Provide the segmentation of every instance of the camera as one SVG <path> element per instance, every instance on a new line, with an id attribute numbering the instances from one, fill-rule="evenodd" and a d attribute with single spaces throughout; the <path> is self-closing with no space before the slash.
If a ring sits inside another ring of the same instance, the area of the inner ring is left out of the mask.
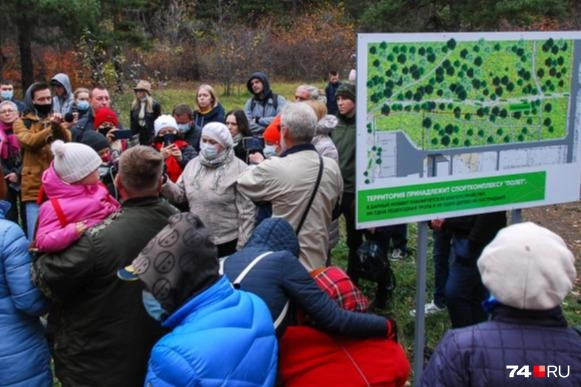
<path id="1" fill-rule="evenodd" d="M 242 140 L 242 146 L 246 152 L 254 152 L 261 151 L 264 149 L 265 145 L 264 139 L 260 137 L 243 137 Z"/>
<path id="2" fill-rule="evenodd" d="M 167 133 L 163 135 L 163 143 L 164 147 L 166 147 L 174 143 L 176 139 L 176 135 L 173 133 Z"/>

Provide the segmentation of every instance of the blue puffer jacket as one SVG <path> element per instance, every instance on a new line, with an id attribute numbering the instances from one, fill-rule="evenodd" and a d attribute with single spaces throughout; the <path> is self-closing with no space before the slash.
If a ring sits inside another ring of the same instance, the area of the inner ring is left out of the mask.
<path id="1" fill-rule="evenodd" d="M 187 302 L 164 321 L 163 326 L 173 331 L 163 337 L 152 349 L 145 385 L 158 386 L 192 386 L 196 385 L 213 386 L 271 386 L 275 384 L 277 361 L 277 341 L 274 335 L 269 313 L 263 302 L 257 297 L 249 293 L 233 289 L 225 275 L 213 285 Z"/>
<path id="2" fill-rule="evenodd" d="M 277 329 L 277 335 L 281 337 L 287 326 L 295 324 L 294 307 L 298 306 L 307 312 L 317 326 L 328 333 L 362 338 L 371 337 L 387 337 L 387 322 L 385 318 L 376 315 L 351 312 L 340 308 L 316 283 L 298 260 L 299 244 L 293 228 L 284 218 L 268 218 L 261 222 L 244 248 L 226 259 L 224 263 L 224 271 L 231 280 L 236 279 L 252 260 L 265 252 L 274 251 L 255 266 L 240 283 L 240 288 L 258 295 L 267 303 L 274 321 L 280 315 L 287 301 L 291 300 L 291 305 L 285 319 Z"/>
<path id="3" fill-rule="evenodd" d="M 50 368 L 50 355 L 42 326 L 38 316 L 45 310 L 45 303 L 40 293 L 33 285 L 31 279 L 31 260 L 28 250 L 28 242 L 20 228 L 12 222 L 5 220 L 4 216 L 10 205 L 4 201 L 0 201 L 0 324 L 0 386 L 52 386 L 52 380 Z"/>
<path id="4" fill-rule="evenodd" d="M 520 310 L 501 305 L 494 308 L 492 321 L 449 331 L 438 345 L 428 364 L 421 381 L 421 386 L 485 386 L 540 385 L 581 386 L 581 334 L 568 327 L 559 307 L 549 311 L 534 311 Z M 514 365 L 519 367 L 529 366 L 529 371 L 533 373 L 533 365 L 551 365 L 560 366 L 562 376 L 568 374 L 567 378 L 557 378 L 553 375 L 546 374 L 545 378 L 536 378 L 532 375 L 527 378 L 522 375 L 515 375 L 511 378 L 507 365 Z"/>

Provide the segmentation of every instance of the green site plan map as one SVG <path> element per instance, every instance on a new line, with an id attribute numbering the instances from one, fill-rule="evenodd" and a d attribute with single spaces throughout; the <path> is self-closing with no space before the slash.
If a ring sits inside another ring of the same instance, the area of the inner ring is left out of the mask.
<path id="1" fill-rule="evenodd" d="M 367 131 L 404 131 L 417 148 L 426 151 L 442 149 L 521 143 L 561 138 L 566 135 L 571 77 L 573 44 L 571 40 L 559 39 L 500 41 L 457 41 L 453 38 L 442 42 L 378 42 L 368 44 L 367 108 L 369 116 L 374 118 L 367 123 Z"/>

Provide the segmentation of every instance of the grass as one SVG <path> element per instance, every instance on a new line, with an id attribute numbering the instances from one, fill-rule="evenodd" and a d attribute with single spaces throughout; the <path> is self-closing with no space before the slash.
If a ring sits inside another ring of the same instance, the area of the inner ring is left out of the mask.
<path id="1" fill-rule="evenodd" d="M 152 93 L 153 98 L 160 102 L 163 114 L 171 114 L 174 106 L 184 103 L 189 105 L 195 110 L 197 107 L 195 102 L 197 89 L 199 84 L 186 83 L 169 87 L 154 89 Z M 223 87 L 219 85 L 212 85 L 217 92 L 219 101 L 223 106 L 226 112 L 238 108 L 242 109 L 250 94 L 247 90 L 245 85 L 238 85 L 233 88 L 234 92 L 229 96 L 223 96 Z M 129 116 L 130 106 L 134 96 L 132 89 L 130 89 L 122 95 L 116 95 L 112 96 L 114 109 L 121 113 L 120 118 L 123 125 L 129 127 Z M 294 101 L 294 94 L 296 87 L 302 83 L 300 82 L 294 83 L 277 83 L 271 86 L 273 92 L 286 98 L 287 100 Z M 325 84 L 316 84 L 316 86 L 324 90 Z"/>

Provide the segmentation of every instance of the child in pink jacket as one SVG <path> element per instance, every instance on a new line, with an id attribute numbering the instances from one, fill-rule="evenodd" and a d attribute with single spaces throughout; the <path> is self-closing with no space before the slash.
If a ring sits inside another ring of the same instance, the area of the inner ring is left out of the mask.
<path id="1" fill-rule="evenodd" d="M 99 223 L 121 207 L 118 201 L 110 195 L 106 187 L 100 183 L 98 169 L 102 162 L 100 156 L 90 147 L 81 143 L 67 143 L 57 140 L 52 143 L 51 148 L 54 158 L 52 163 L 42 176 L 43 189 L 49 200 L 45 201 L 41 206 L 39 212 L 39 221 L 34 243 L 36 248 L 42 252 L 55 252 L 63 250 L 79 239 L 87 229 Z"/>

